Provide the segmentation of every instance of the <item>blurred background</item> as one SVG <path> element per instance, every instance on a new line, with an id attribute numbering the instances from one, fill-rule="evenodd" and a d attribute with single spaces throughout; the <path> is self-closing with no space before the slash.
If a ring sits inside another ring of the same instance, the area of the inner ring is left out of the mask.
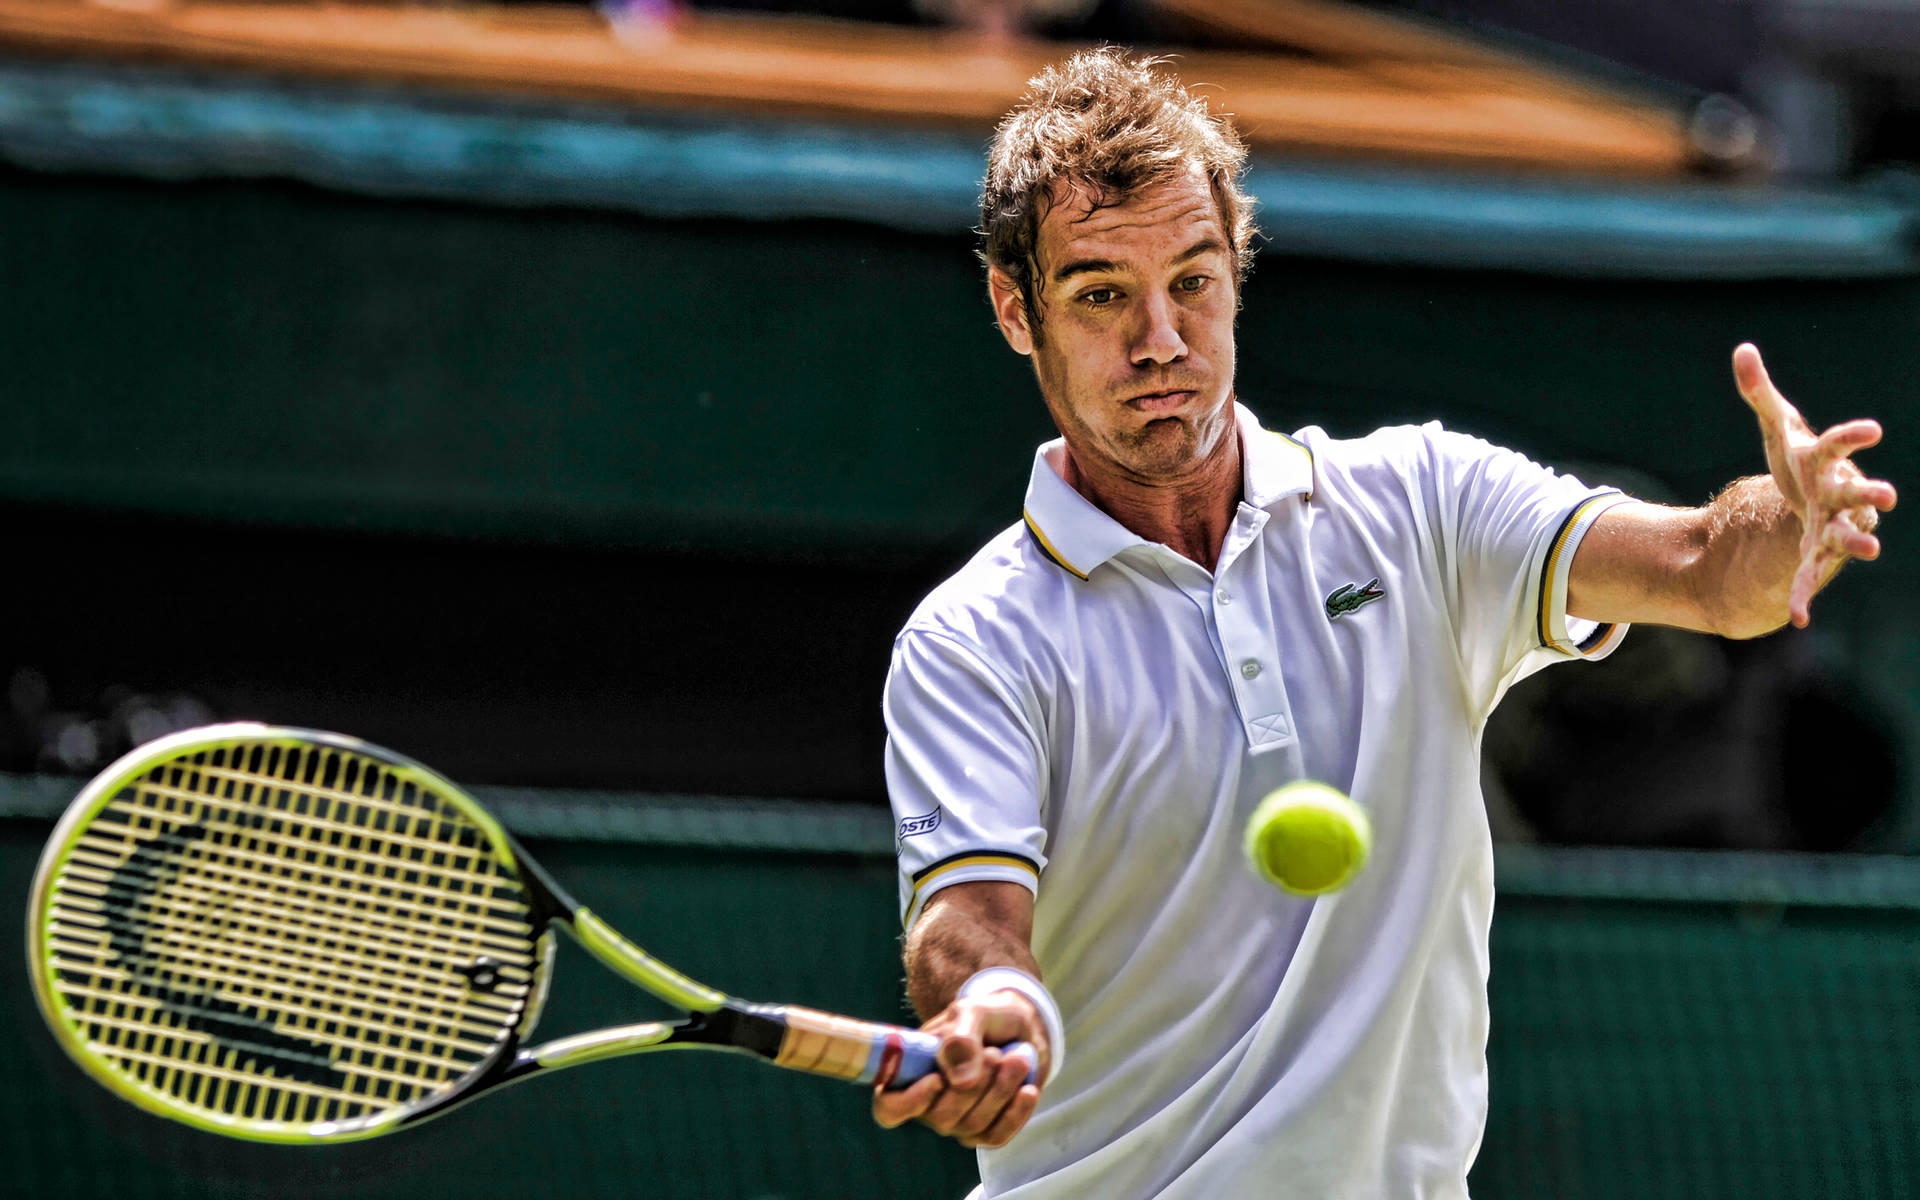
<path id="1" fill-rule="evenodd" d="M 1816 426 L 1868 414 L 1889 430 L 1866 467 L 1912 491 L 1920 458 L 1920 5 L 1907 0 L 1337 2 L 1333 0 L 607 0 L 607 4 L 0 0 L 0 522 L 10 577 L 0 602 L 0 912 L 18 929 L 37 848 L 83 778 L 140 740 L 220 718 L 337 728 L 397 748 L 475 786 L 575 892 L 668 960 L 735 993 L 904 1019 L 877 701 L 892 636 L 921 594 L 1016 517 L 1033 444 L 1051 434 L 1026 367 L 995 334 L 971 235 L 984 139 L 1039 65 L 1098 39 L 1158 49 L 1251 139 L 1263 235 L 1241 322 L 1239 394 L 1272 426 L 1348 433 L 1433 418 L 1646 498 L 1688 504 L 1765 465 L 1727 358 L 1749 339 Z M 1814 628 L 1741 644 L 1641 628 L 1606 663 L 1550 670 L 1513 690 L 1485 738 L 1502 895 L 1493 935 L 1492 1117 L 1474 1179 L 1476 1197 L 1907 1197 L 1920 1159 L 1920 774 L 1920 564 L 1894 515 L 1883 562 L 1850 567 L 1816 604 Z M 121 1109 L 59 1059 L 17 971 L 0 982 L 0 1022 L 24 1031 L 26 1067 L 0 1095 L 0 1156 L 24 1195 L 152 1197 L 459 1194 L 779 1198 L 962 1194 L 972 1156 L 913 1130 L 881 1135 L 853 1091 L 728 1061 L 626 1061 L 539 1082 L 398 1139 L 316 1153 L 225 1144 Z M 564 955 L 551 1029 L 652 1013 L 599 968 Z"/>

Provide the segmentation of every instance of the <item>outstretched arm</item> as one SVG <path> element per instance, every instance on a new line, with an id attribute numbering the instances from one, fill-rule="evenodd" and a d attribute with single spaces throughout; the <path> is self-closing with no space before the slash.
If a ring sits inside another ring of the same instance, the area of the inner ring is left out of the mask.
<path id="1" fill-rule="evenodd" d="M 1757 349 L 1742 344 L 1732 358 L 1736 383 L 1759 422 L 1770 475 L 1736 481 L 1706 506 L 1687 510 L 1649 504 L 1622 504 L 1605 513 L 1583 539 L 1570 572 L 1568 610 L 1574 616 L 1600 621 L 1658 623 L 1736 637 L 1757 637 L 1791 620 L 1798 627 L 1809 623 L 1811 599 L 1848 558 L 1877 558 L 1881 547 L 1873 532 L 1881 512 L 1893 509 L 1897 498 L 1891 483 L 1867 478 L 1850 456 L 1880 441 L 1881 427 L 1872 420 L 1849 421 L 1817 435 L 1770 381 Z"/>
<path id="2" fill-rule="evenodd" d="M 1045 1022 L 1033 1001 L 1015 990 L 993 990 L 961 997 L 962 985 L 988 967 L 1009 966 L 1038 979 L 1038 969 L 1030 949 L 1034 899 L 1025 887 L 1012 883 L 980 881 L 953 885 L 933 895 L 908 934 L 905 953 L 909 997 L 925 1021 L 922 1030 L 942 1036 L 937 1071 L 898 1092 L 875 1089 L 873 1108 L 875 1120 L 888 1128 L 916 1119 L 970 1147 L 1003 1145 L 1026 1123 L 1039 1099 L 1039 1087 L 1025 1082 L 1030 1067 L 1022 1056 L 1005 1056 L 997 1047 L 1016 1040 L 1031 1043 L 1041 1056 L 1038 1079 L 1048 1078 L 1054 1051 Z"/>

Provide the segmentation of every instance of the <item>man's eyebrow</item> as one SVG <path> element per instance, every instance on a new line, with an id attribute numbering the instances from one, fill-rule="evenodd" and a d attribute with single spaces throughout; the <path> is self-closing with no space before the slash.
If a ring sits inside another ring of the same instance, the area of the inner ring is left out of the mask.
<path id="1" fill-rule="evenodd" d="M 1173 265 L 1182 265 L 1210 253 L 1227 253 L 1227 246 L 1218 238 L 1210 235 L 1197 242 L 1172 260 Z"/>
<path id="2" fill-rule="evenodd" d="M 1096 273 L 1108 273 L 1116 270 L 1116 264 L 1110 260 L 1098 259 L 1081 259 L 1071 261 L 1062 265 L 1052 273 L 1052 278 L 1055 283 L 1059 283 L 1079 274 Z"/>
<path id="3" fill-rule="evenodd" d="M 1118 264 L 1111 260 L 1089 258 L 1073 260 L 1063 264 L 1050 274 L 1053 283 L 1058 284 L 1080 274 L 1110 273 L 1118 270 Z M 1172 259 L 1172 265 L 1179 266 L 1210 253 L 1225 253 L 1227 248 L 1219 238 L 1210 235 L 1203 238 Z"/>

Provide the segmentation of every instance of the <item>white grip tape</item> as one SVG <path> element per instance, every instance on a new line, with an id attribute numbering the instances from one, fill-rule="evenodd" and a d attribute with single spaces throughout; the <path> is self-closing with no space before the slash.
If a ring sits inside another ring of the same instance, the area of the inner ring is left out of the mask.
<path id="1" fill-rule="evenodd" d="M 1050 1055 L 1050 1064 L 1046 1076 L 1039 1081 L 1043 1084 L 1059 1071 L 1064 1062 L 1065 1042 L 1062 1017 L 1056 1002 L 1043 983 L 1025 972 L 1011 966 L 995 966 L 982 969 L 964 982 L 957 994 L 960 998 L 972 998 L 1003 990 L 1014 991 L 1028 998 L 1039 1012 L 1047 1033 Z"/>

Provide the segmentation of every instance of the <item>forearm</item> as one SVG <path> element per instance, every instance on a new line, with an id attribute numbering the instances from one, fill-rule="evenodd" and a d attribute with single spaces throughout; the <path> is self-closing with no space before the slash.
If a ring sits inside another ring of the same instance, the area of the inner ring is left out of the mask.
<path id="1" fill-rule="evenodd" d="M 1040 971 L 1030 949 L 1032 895 L 1016 883 L 969 883 L 948 888 L 934 896 L 906 938 L 905 959 L 909 1000 L 923 1020 L 949 1006 L 965 981 L 987 966 L 1013 966 L 1039 979 Z"/>
<path id="2" fill-rule="evenodd" d="M 965 998 L 959 996 L 963 984 L 987 967 L 1012 967 L 1036 979 L 1039 973 L 1029 946 L 1033 911 L 1033 895 L 1017 883 L 974 881 L 943 888 L 928 900 L 905 940 L 909 995 L 923 1022 L 922 1031 L 940 1036 L 939 1069 L 901 1091 L 875 1090 L 874 1115 L 887 1128 L 914 1118 L 968 1146 L 1000 1146 L 1017 1133 L 1034 1111 L 1040 1092 L 1031 1073 L 1044 1085 L 1064 1060 L 1064 1039 L 1058 1007 L 1040 985 L 998 972 L 983 979 Z M 1011 1049 L 1015 1043 L 1027 1043 L 1033 1054 Z"/>

